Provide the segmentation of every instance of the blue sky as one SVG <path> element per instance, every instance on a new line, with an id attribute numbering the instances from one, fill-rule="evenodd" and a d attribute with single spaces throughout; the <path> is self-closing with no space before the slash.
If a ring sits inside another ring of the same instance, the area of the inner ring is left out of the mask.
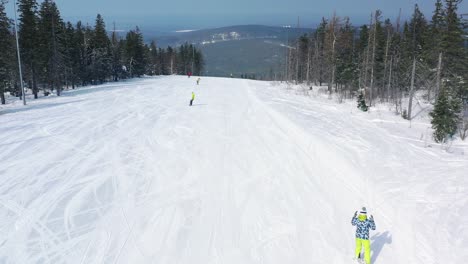
<path id="1" fill-rule="evenodd" d="M 416 2 L 428 17 L 433 10 L 435 0 L 231 0 L 227 1 L 221 0 L 99 0 L 56 0 L 63 17 L 67 20 L 75 21 L 80 20 L 92 22 L 97 13 L 101 13 L 109 24 L 114 21 L 121 24 L 158 25 L 165 27 L 196 28 L 222 26 L 237 24 L 266 24 L 270 25 L 295 24 L 299 15 L 302 26 L 315 26 L 322 16 L 329 17 L 335 10 L 338 16 L 350 16 L 354 25 L 367 21 L 371 11 L 381 9 L 385 17 L 396 18 L 401 7 L 404 18 L 410 15 Z M 460 9 L 468 14 L 468 0 L 463 2 Z M 10 3 L 10 10 L 14 6 Z"/>

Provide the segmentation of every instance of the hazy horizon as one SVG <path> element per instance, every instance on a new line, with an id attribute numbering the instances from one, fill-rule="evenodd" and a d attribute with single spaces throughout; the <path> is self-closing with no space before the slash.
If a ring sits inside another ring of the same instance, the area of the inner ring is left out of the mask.
<path id="1" fill-rule="evenodd" d="M 401 7 L 403 20 L 411 16 L 415 2 L 429 20 L 434 9 L 435 1 L 419 0 L 394 0 L 390 2 L 383 0 L 331 0 L 326 3 L 321 1 L 293 0 L 288 2 L 275 0 L 259 0 L 254 2 L 245 0 L 223 2 L 212 0 L 200 0 L 196 2 L 196 7 L 192 1 L 184 0 L 176 0 L 169 3 L 156 3 L 150 0 L 118 1 L 105 0 L 97 2 L 93 0 L 72 1 L 56 0 L 59 9 L 64 20 L 73 22 L 82 21 L 93 26 L 95 18 L 98 13 L 104 17 L 107 27 L 111 28 L 114 22 L 119 29 L 127 29 L 138 26 L 144 30 L 167 32 L 177 30 L 211 28 L 227 26 L 252 24 L 276 26 L 287 25 L 296 26 L 298 18 L 301 27 L 315 27 L 320 21 L 322 17 L 330 17 L 334 12 L 341 17 L 350 17 L 353 24 L 357 25 L 368 23 L 370 14 L 374 10 L 379 9 L 383 11 L 383 18 L 389 18 L 395 21 Z M 468 1 L 464 1 L 459 8 L 459 13 L 468 12 Z M 7 4 L 7 11 L 10 17 L 13 17 L 13 0 Z"/>

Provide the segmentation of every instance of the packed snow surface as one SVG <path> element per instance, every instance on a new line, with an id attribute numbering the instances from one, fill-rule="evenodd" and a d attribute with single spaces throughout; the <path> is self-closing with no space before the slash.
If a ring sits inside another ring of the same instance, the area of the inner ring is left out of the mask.
<path id="1" fill-rule="evenodd" d="M 450 146 L 434 144 L 430 138 L 430 126 L 425 118 L 416 119 L 411 125 L 387 109 L 374 109 L 369 113 L 358 112 L 354 102 L 338 103 L 315 94 L 307 96 L 278 84 L 233 79 L 203 78 L 197 87 L 196 78 L 176 77 L 147 78 L 68 91 L 62 97 L 40 98 L 25 107 L 16 102 L 0 110 L 0 263 L 204 263 L 279 263 L 353 263 L 354 230 L 350 222 L 355 211 L 364 205 L 374 217 L 378 229 L 371 233 L 372 263 L 387 264 L 467 263 L 468 255 L 468 147 L 459 141 Z M 188 106 L 192 90 L 196 95 L 194 107 Z"/>

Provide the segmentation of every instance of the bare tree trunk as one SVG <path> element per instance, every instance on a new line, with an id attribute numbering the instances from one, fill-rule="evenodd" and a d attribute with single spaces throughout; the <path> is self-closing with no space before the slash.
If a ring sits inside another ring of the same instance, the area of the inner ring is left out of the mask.
<path id="1" fill-rule="evenodd" d="M 31 64 L 32 78 L 32 86 L 34 97 L 34 99 L 38 99 L 38 93 L 37 82 L 35 66 L 32 62 Z M 24 80 L 19 80 L 22 81 Z"/>
<path id="2" fill-rule="evenodd" d="M 392 91 L 393 99 L 395 103 L 395 109 L 397 114 L 401 113 L 401 91 L 397 91 L 397 87 L 393 87 Z M 398 72 L 399 66 L 399 50 L 396 50 L 395 57 L 391 57 L 394 59 L 391 66 Z M 400 7 L 399 12 L 399 13 L 396 24 L 396 32 L 401 35 L 400 29 L 401 19 L 401 9 Z M 393 78 L 397 80 L 398 83 L 398 75 L 397 73 L 395 77 Z"/>
<path id="3" fill-rule="evenodd" d="M 310 59 L 311 61 L 310 55 L 311 51 L 310 44 L 309 42 L 308 47 L 307 64 L 307 71 L 306 75 L 307 85 L 310 85 Z"/>
<path id="4" fill-rule="evenodd" d="M 335 83 L 335 74 L 336 68 L 335 57 L 335 53 L 336 35 L 334 30 L 334 26 L 333 28 L 333 32 L 332 57 L 332 67 L 331 82 L 329 91 L 331 95 L 333 87 L 333 86 Z"/>
<path id="5" fill-rule="evenodd" d="M 383 82 L 385 82 L 386 78 L 387 70 L 388 54 L 390 43 L 391 38 L 390 29 L 388 29 L 387 36 L 386 47 L 385 51 L 384 66 L 384 73 Z M 387 98 L 389 98 L 389 89 L 387 89 Z"/>
<path id="6" fill-rule="evenodd" d="M 288 79 L 289 69 L 289 30 L 290 29 L 286 28 L 286 38 L 287 36 L 286 42 L 286 46 L 285 44 L 286 49 L 285 60 L 285 70 L 284 79 L 287 83 Z"/>
<path id="7" fill-rule="evenodd" d="M 387 102 L 390 102 L 391 96 L 390 92 L 392 77 L 393 55 L 390 59 L 389 71 L 389 75 L 387 89 Z"/>
<path id="8" fill-rule="evenodd" d="M 361 74 L 359 74 L 358 79 L 358 85 L 359 89 L 362 89 L 362 84 L 361 81 L 362 83 L 362 78 Z"/>
<path id="9" fill-rule="evenodd" d="M 296 85 L 298 84 L 299 80 L 299 55 L 300 57 L 299 48 L 299 41 L 297 41 L 296 54 L 296 68 L 295 66 L 296 76 L 295 81 Z"/>
<path id="10" fill-rule="evenodd" d="M 377 27 L 378 11 L 376 11 L 375 16 L 374 22 L 373 39 L 372 58 L 371 68 L 370 93 L 370 97 L 369 106 L 372 106 L 373 98 L 373 93 L 374 75 L 375 58 L 376 48 L 376 31 Z"/>
<path id="11" fill-rule="evenodd" d="M 292 52 L 291 48 L 288 47 L 288 75 L 287 79 L 292 81 L 292 76 L 293 76 L 291 72 L 292 68 L 291 70 L 292 64 Z"/>
<path id="12" fill-rule="evenodd" d="M 318 66 L 319 58 L 319 48 L 318 43 L 319 45 L 318 38 L 316 38 L 315 41 L 314 45 L 315 49 L 314 58 L 314 84 L 316 85 L 318 84 L 319 76 L 319 64 Z"/>
<path id="13" fill-rule="evenodd" d="M 411 86 L 409 96 L 409 103 L 408 108 L 407 119 L 410 120 L 412 119 L 412 105 L 414 89 L 415 76 L 416 66 L 416 59 L 414 56 L 413 60 L 412 75 L 411 82 Z"/>
<path id="14" fill-rule="evenodd" d="M 0 100 L 2 105 L 6 104 L 5 96 L 4 91 L 5 93 L 4 89 L 4 85 L 3 87 L 4 84 L 0 84 Z"/>
<path id="15" fill-rule="evenodd" d="M 173 73 L 173 63 L 174 65 L 173 60 L 173 56 L 171 56 L 171 61 L 170 66 L 171 76 Z"/>
<path id="16" fill-rule="evenodd" d="M 300 53 L 300 49 L 299 51 L 300 45 L 300 39 L 297 39 L 296 48 L 296 68 L 295 66 L 296 76 L 295 80 L 296 86 L 299 82 L 299 58 L 301 54 Z M 298 16 L 297 25 L 297 29 L 299 29 L 300 25 L 299 17 Z"/>
<path id="17" fill-rule="evenodd" d="M 331 73 L 329 85 L 329 94 L 331 94 L 333 90 L 333 86 L 335 85 L 335 73 L 336 69 L 335 56 L 335 51 L 336 41 L 337 37 L 336 36 L 337 18 L 335 13 L 334 13 L 329 26 L 329 30 L 331 35 L 331 66 Z"/>
<path id="18" fill-rule="evenodd" d="M 407 115 L 407 119 L 411 121 L 412 117 L 412 104 L 414 92 L 415 75 L 416 71 L 416 25 L 416 21 L 413 26 L 413 51 L 412 49 L 413 57 L 413 62 L 412 71 L 411 84 L 409 96 L 409 102 Z M 416 14 L 417 7 L 416 3 L 414 9 L 414 14 Z"/>

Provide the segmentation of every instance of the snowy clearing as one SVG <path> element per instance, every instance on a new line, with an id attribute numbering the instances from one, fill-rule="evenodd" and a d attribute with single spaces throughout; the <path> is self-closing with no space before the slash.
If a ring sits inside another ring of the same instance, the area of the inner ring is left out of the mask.
<path id="1" fill-rule="evenodd" d="M 178 30 L 173 32 L 180 33 L 187 33 L 191 32 L 198 31 L 198 29 L 187 29 L 183 30 Z"/>
<path id="2" fill-rule="evenodd" d="M 42 98 L 24 107 L 16 103 L 0 110 L 0 263 L 270 263 L 351 263 L 354 251 L 354 229 L 350 223 L 353 213 L 364 204 L 375 218 L 377 230 L 371 234 L 373 263 L 385 264 L 406 263 L 465 263 L 468 255 L 468 144 L 456 142 L 449 148 L 432 143 L 427 118 L 421 117 L 410 125 L 384 108 L 367 113 L 359 112 L 353 101 L 340 105 L 317 94 L 307 97 L 268 82 L 203 77 L 198 87 L 194 78 L 174 76 L 140 79 L 65 92 L 63 97 Z M 194 107 L 188 106 L 192 90 L 196 93 Z"/>

